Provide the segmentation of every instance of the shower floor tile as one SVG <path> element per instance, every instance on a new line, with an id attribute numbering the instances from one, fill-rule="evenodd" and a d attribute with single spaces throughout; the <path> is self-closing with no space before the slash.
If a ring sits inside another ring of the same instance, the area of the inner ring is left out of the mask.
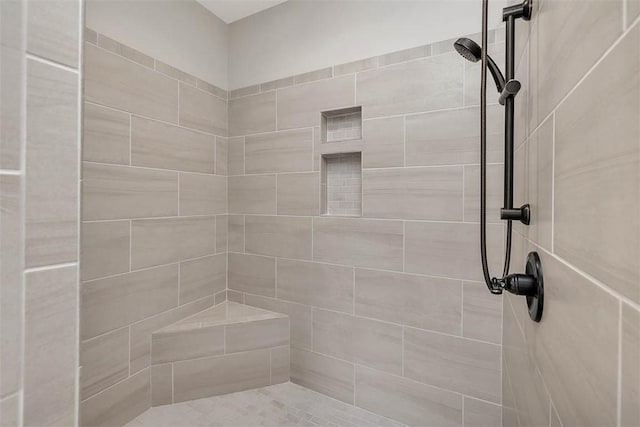
<path id="1" fill-rule="evenodd" d="M 126 427 L 174 427 L 229 426 L 244 427 L 265 426 L 280 427 L 284 426 L 337 427 L 400 427 L 404 425 L 362 409 L 344 403 L 292 383 L 285 383 L 262 388 L 164 406 L 153 407 L 130 422 Z"/>

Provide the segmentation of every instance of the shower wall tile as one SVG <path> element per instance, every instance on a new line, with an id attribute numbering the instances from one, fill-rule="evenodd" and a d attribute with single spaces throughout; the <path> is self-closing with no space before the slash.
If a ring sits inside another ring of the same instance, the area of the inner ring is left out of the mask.
<path id="1" fill-rule="evenodd" d="M 83 109 L 83 160 L 94 162 L 128 165 L 130 161 L 130 115 L 126 113 L 85 102 Z"/>
<path id="2" fill-rule="evenodd" d="M 86 101 L 92 102 L 132 113 L 177 124 L 179 107 L 178 82 L 172 79 L 117 55 L 92 45 L 85 43 L 84 56 L 84 96 Z"/>
<path id="3" fill-rule="evenodd" d="M 113 165 L 89 163 L 84 162 L 83 167 L 82 198 L 83 220 L 87 221 L 150 217 L 157 216 L 161 217 L 178 215 L 178 172 L 162 171 Z"/>
<path id="4" fill-rule="evenodd" d="M 230 136 L 234 136 L 274 131 L 276 130 L 276 92 L 273 91 L 229 100 L 229 132 Z"/>
<path id="5" fill-rule="evenodd" d="M 463 312 L 462 335 L 465 337 L 500 344 L 502 340 L 501 330 L 502 318 L 502 298 L 488 292 L 484 283 L 476 282 L 465 282 L 463 284 Z"/>
<path id="6" fill-rule="evenodd" d="M 27 52 L 73 67 L 77 69 L 79 55 L 78 50 L 80 6 L 80 2 L 56 0 L 42 3 L 35 7 L 28 8 L 27 21 Z"/>
<path id="7" fill-rule="evenodd" d="M 640 358 L 640 313 L 629 305 L 623 303 L 622 308 L 622 356 L 621 356 L 622 368 L 621 419 L 620 420 L 622 426 L 630 425 L 629 426 L 640 424 L 640 407 L 637 405 L 640 398 L 640 367 L 638 361 Z"/>
<path id="8" fill-rule="evenodd" d="M 77 261 L 78 179 L 78 98 L 77 76 L 70 72 L 30 59 L 27 63 L 26 112 L 26 167 L 29 172 L 26 176 L 26 230 L 25 260 L 27 268 Z"/>
<path id="9" fill-rule="evenodd" d="M 415 329 L 404 329 L 404 375 L 409 378 L 500 404 L 501 390 L 500 346 L 432 332 Z"/>
<path id="10" fill-rule="evenodd" d="M 354 365 L 350 363 L 316 353 L 301 349 L 295 348 L 291 348 L 291 381 L 295 383 L 311 389 L 350 404 L 354 404 Z"/>
<path id="11" fill-rule="evenodd" d="M 168 124 L 135 116 L 131 118 L 131 164 L 135 166 L 205 173 L 214 174 L 216 149 L 215 142 L 215 136 Z"/>
<path id="12" fill-rule="evenodd" d="M 260 84 L 260 88 L 261 92 L 266 92 L 272 90 L 278 89 L 284 87 L 292 86 L 294 83 L 294 76 L 291 76 L 275 80 Z"/>
<path id="13" fill-rule="evenodd" d="M 194 77 L 161 61 L 155 59 L 155 70 L 170 77 L 172 77 L 189 84 L 193 86 L 197 86 L 197 81 L 198 79 Z"/>
<path id="14" fill-rule="evenodd" d="M 179 299 L 181 304 L 201 299 L 207 296 L 211 296 L 226 289 L 226 254 L 222 253 L 215 255 L 201 258 L 180 263 L 180 294 Z"/>
<path id="15" fill-rule="evenodd" d="M 629 26 L 633 23 L 632 22 L 640 16 L 640 1 L 636 0 L 626 0 L 626 19 L 627 17 L 626 25 Z"/>
<path id="16" fill-rule="evenodd" d="M 244 252 L 244 216 L 240 215 L 228 215 L 228 231 L 229 235 L 228 240 L 228 250 L 231 252 L 237 252 L 241 253 Z"/>
<path id="17" fill-rule="evenodd" d="M 245 220 L 245 252 L 298 259 L 311 259 L 312 249 L 312 219 L 299 217 L 263 216 L 256 216 L 246 215 Z"/>
<path id="18" fill-rule="evenodd" d="M 365 151 L 362 161 L 365 168 L 399 167 L 404 166 L 404 142 L 405 120 L 403 117 L 388 118 L 372 120 L 367 120 L 363 122 L 363 136 Z"/>
<path id="19" fill-rule="evenodd" d="M 357 268 L 355 274 L 355 314 L 362 316 L 414 327 L 458 335 L 461 333 L 462 309 L 461 305 L 462 291 L 462 283 L 457 280 L 430 277 Z"/>
<path id="20" fill-rule="evenodd" d="M 235 138 L 229 138 L 228 155 L 228 175 L 240 175 L 244 174 L 244 137 L 237 137 Z"/>
<path id="21" fill-rule="evenodd" d="M 256 94 L 260 92 L 260 86 L 258 85 L 254 85 L 246 87 L 229 91 L 228 95 L 229 99 L 232 99 L 249 95 Z"/>
<path id="22" fill-rule="evenodd" d="M 88 282 L 84 282 L 81 286 L 81 338 L 84 340 L 138 321 L 170 309 L 178 305 L 178 264 L 164 266 Z"/>
<path id="23" fill-rule="evenodd" d="M 226 100 L 197 89 L 184 83 L 180 83 L 179 110 L 179 125 L 222 136 L 227 136 L 227 104 Z"/>
<path id="24" fill-rule="evenodd" d="M 528 200 L 531 206 L 531 223 L 527 234 L 531 240 L 548 250 L 552 250 L 552 217 L 554 166 L 554 134 L 553 119 L 549 118 L 532 134 L 529 140 L 527 158 L 528 163 L 526 167 L 528 175 L 526 179 L 528 186 L 527 190 Z"/>
<path id="25" fill-rule="evenodd" d="M 315 260 L 334 263 L 393 270 L 403 270 L 403 225 L 401 221 L 390 221 L 348 218 L 316 218 L 314 221 L 313 252 Z"/>
<path id="26" fill-rule="evenodd" d="M 257 322 L 250 322 L 230 324 L 225 327 L 225 352 L 230 353 L 248 351 L 285 346 L 289 345 L 289 320 L 286 316 Z"/>
<path id="27" fill-rule="evenodd" d="M 173 391 L 172 364 L 165 364 L 161 365 L 156 365 L 151 367 L 151 405 L 155 406 L 171 404 L 173 397 Z"/>
<path id="28" fill-rule="evenodd" d="M 83 400 L 128 377 L 129 373 L 129 328 L 125 327 L 80 343 L 80 364 L 82 368 L 80 397 Z"/>
<path id="29" fill-rule="evenodd" d="M 180 173 L 179 180 L 179 213 L 181 216 L 196 215 L 209 215 L 226 213 L 227 203 L 227 178 L 222 176 L 186 173 Z"/>
<path id="30" fill-rule="evenodd" d="M 427 57 L 431 55 L 431 45 L 425 45 L 411 48 L 398 51 L 384 55 L 379 56 L 378 59 L 379 65 L 380 67 L 422 58 Z"/>
<path id="31" fill-rule="evenodd" d="M 357 366 L 355 380 L 356 386 L 356 405 L 399 421 L 413 425 L 462 426 L 462 395 L 397 376 L 388 374 L 361 366 Z"/>
<path id="32" fill-rule="evenodd" d="M 357 74 L 357 92 L 356 105 L 362 105 L 363 119 L 451 108 L 462 107 L 463 61 L 457 53 L 450 53 L 420 60 L 407 62 L 373 70 L 365 71 Z M 416 75 L 420 75 L 420 80 L 416 81 Z"/>
<path id="33" fill-rule="evenodd" d="M 486 213 L 487 222 L 492 223 L 502 223 L 500 216 L 500 210 L 504 204 L 504 169 L 502 164 L 487 165 L 487 172 Z M 464 222 L 480 222 L 480 165 L 464 165 Z M 515 203 L 514 206 L 520 206 Z"/>
<path id="34" fill-rule="evenodd" d="M 277 215 L 283 215 L 319 216 L 320 212 L 320 175 L 316 172 L 308 172 L 304 173 L 279 174 L 277 177 Z"/>
<path id="35" fill-rule="evenodd" d="M 271 366 L 270 370 L 271 374 L 271 384 L 277 384 L 291 381 L 290 380 L 290 346 L 281 346 L 283 347 L 271 348 Z"/>
<path id="36" fill-rule="evenodd" d="M 228 163 L 229 145 L 228 138 L 217 136 L 216 139 L 216 152 L 215 173 L 218 175 L 224 176 L 228 175 Z"/>
<path id="37" fill-rule="evenodd" d="M 637 119 L 640 113 L 640 52 L 637 48 L 640 41 L 640 27 L 635 26 L 558 108 L 555 114 L 555 223 L 554 246 L 556 252 L 574 265 L 637 303 L 640 303 L 640 247 L 637 243 L 640 239 L 640 216 L 627 214 L 637 211 L 640 204 L 640 144 L 640 123 Z M 604 16 L 598 19 L 606 21 L 609 12 L 602 10 Z M 588 11 L 595 14 L 594 5 L 590 4 Z M 595 99 L 599 100 L 595 106 L 591 101 Z M 606 232 L 593 233 L 604 228 Z M 607 143 L 601 142 L 605 134 Z M 626 105 L 621 111 L 619 105 Z"/>
<path id="38" fill-rule="evenodd" d="M 277 132 L 245 137 L 244 151 L 245 169 L 245 174 L 277 172 L 296 172 L 312 170 L 313 135 L 312 128 Z"/>
<path id="39" fill-rule="evenodd" d="M 215 327 L 206 327 L 175 331 L 165 333 L 161 331 L 153 333 L 151 343 L 152 365 L 207 357 L 224 354 L 225 352 L 225 326 L 217 326 Z"/>
<path id="40" fill-rule="evenodd" d="M 216 234 L 215 238 L 216 242 L 216 253 L 220 253 L 227 252 L 228 248 L 228 236 L 229 232 L 228 215 L 218 215 L 216 218 Z"/>
<path id="41" fill-rule="evenodd" d="M 82 281 L 128 272 L 130 265 L 130 221 L 85 222 L 82 225 L 80 264 L 81 269 L 80 276 Z"/>
<path id="42" fill-rule="evenodd" d="M 132 225 L 131 245 L 132 259 L 132 269 L 139 269 L 204 256 L 215 253 L 215 216 L 204 217 L 190 217 L 142 220 L 133 220 Z"/>
<path id="43" fill-rule="evenodd" d="M 229 289 L 255 294 L 274 297 L 276 290 L 276 269 L 275 258 L 255 255 L 249 255 L 229 253 L 228 258 L 228 285 Z"/>
<path id="44" fill-rule="evenodd" d="M 480 133 L 477 119 L 480 113 L 479 107 L 465 108 L 406 116 L 406 166 L 412 166 L 454 164 L 478 164 L 480 160 L 479 141 Z M 503 162 L 503 108 L 499 106 L 489 106 L 487 110 L 487 156 L 488 162 Z"/>
<path id="45" fill-rule="evenodd" d="M 464 396 L 463 425 L 467 427 L 475 427 L 498 426 L 502 425 L 502 415 L 501 406 Z"/>
<path id="46" fill-rule="evenodd" d="M 229 213 L 240 214 L 261 214 L 268 215 L 276 213 L 276 175 L 258 175 L 254 176 L 230 176 L 228 179 L 229 209 Z"/>
<path id="47" fill-rule="evenodd" d="M 297 75 L 294 76 L 294 84 L 298 84 L 305 83 L 328 78 L 332 77 L 333 72 L 332 67 L 322 69 L 313 71 Z"/>
<path id="48" fill-rule="evenodd" d="M 354 73 L 365 70 L 378 67 L 378 57 L 369 58 L 348 63 L 337 65 L 333 67 L 334 76 L 339 76 L 345 74 L 349 74 Z"/>
<path id="49" fill-rule="evenodd" d="M 354 106 L 355 81 L 354 76 L 345 76 L 288 87 L 278 90 L 277 103 L 277 122 L 279 130 L 307 127 L 319 126 L 321 122 L 321 112 L 329 110 Z"/>
<path id="50" fill-rule="evenodd" d="M 362 194 L 363 200 L 363 216 L 375 218 L 433 220 L 448 221 L 462 220 L 463 206 L 463 168 L 458 166 L 431 168 L 397 168 L 381 170 L 363 170 Z"/>
<path id="51" fill-rule="evenodd" d="M 149 68 L 154 69 L 155 65 L 155 62 L 153 58 L 137 50 L 122 44 L 102 34 L 98 34 L 98 46 L 122 56 L 130 60 Z"/>
<path id="52" fill-rule="evenodd" d="M 19 425 L 20 415 L 21 411 L 20 402 L 20 396 L 16 394 L 15 395 L 0 400 L 0 425 L 15 426 Z"/>
<path id="53" fill-rule="evenodd" d="M 464 91 L 464 105 L 480 105 L 481 64 L 479 62 L 475 63 L 464 61 L 464 82 L 465 86 Z M 501 70 L 505 70 L 505 42 L 494 43 L 489 45 L 488 53 Z M 494 91 L 495 86 L 492 78 L 487 76 L 487 103 L 495 103 L 500 95 Z M 520 20 L 517 25 L 516 37 L 527 30 L 521 24 L 527 21 Z M 518 46 L 515 46 L 514 50 L 518 51 Z M 482 41 L 478 39 L 478 44 Z M 517 52 L 514 54 L 519 57 Z"/>

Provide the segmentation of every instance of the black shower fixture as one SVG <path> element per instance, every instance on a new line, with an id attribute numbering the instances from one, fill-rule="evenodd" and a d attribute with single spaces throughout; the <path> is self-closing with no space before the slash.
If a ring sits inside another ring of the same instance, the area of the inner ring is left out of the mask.
<path id="1" fill-rule="evenodd" d="M 522 3 L 506 7 L 502 10 L 502 18 L 506 25 L 505 50 L 506 48 L 505 75 L 503 75 L 496 63 L 487 53 L 487 22 L 488 0 L 483 0 L 482 15 L 482 47 L 470 39 L 460 38 L 454 44 L 455 50 L 469 62 L 481 62 L 481 153 L 481 197 L 480 222 L 481 258 L 485 283 L 492 294 L 500 294 L 505 290 L 513 294 L 526 296 L 530 318 L 539 323 L 542 315 L 544 292 L 542 270 L 539 255 L 535 252 L 528 253 L 525 274 L 517 273 L 509 274 L 512 234 L 512 221 L 517 220 L 526 225 L 530 224 L 530 208 L 529 203 L 514 209 L 513 202 L 514 157 L 514 111 L 515 99 L 521 88 L 520 82 L 515 79 L 515 21 L 519 18 L 526 20 L 531 19 L 532 7 L 531 0 L 524 0 Z M 507 221 L 507 234 L 503 272 L 501 277 L 491 277 L 488 267 L 486 247 L 486 171 L 487 167 L 486 120 L 486 79 L 487 70 L 491 73 L 497 89 L 499 104 L 505 106 L 504 187 L 504 203 L 500 213 L 501 219 Z"/>

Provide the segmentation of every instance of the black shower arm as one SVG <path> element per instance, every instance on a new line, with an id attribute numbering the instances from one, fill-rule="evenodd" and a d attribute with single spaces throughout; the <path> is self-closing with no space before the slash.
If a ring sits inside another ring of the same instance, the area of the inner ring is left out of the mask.
<path id="1" fill-rule="evenodd" d="M 505 80 L 501 71 L 498 66 L 492 58 L 487 54 L 487 66 L 495 82 L 498 93 L 502 93 L 505 86 Z"/>

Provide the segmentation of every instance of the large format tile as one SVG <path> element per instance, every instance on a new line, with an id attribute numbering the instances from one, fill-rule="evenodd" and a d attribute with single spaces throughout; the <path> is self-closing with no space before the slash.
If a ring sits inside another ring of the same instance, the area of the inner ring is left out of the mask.
<path id="1" fill-rule="evenodd" d="M 316 172 L 307 172 L 303 173 L 279 174 L 277 177 L 277 215 L 292 215 L 315 216 L 319 215 L 320 209 L 320 175 Z"/>
<path id="2" fill-rule="evenodd" d="M 112 275 L 129 271 L 130 255 L 130 221 L 83 222 L 82 229 L 80 262 L 81 272 L 81 280 L 89 280 Z"/>
<path id="3" fill-rule="evenodd" d="M 362 131 L 365 149 L 363 156 L 362 163 L 364 168 L 397 167 L 404 166 L 405 140 L 405 117 L 392 117 L 373 120 L 367 120 L 362 123 L 363 128 Z"/>
<path id="4" fill-rule="evenodd" d="M 487 223 L 501 223 L 500 214 L 500 210 L 504 204 L 504 169 L 502 164 L 487 165 L 486 213 Z M 464 221 L 469 222 L 480 222 L 480 165 L 464 165 Z M 521 206 L 515 203 L 514 206 Z"/>
<path id="5" fill-rule="evenodd" d="M 131 120 L 131 164 L 137 166 L 205 173 L 213 173 L 215 166 L 215 136 L 144 118 L 133 116 Z"/>
<path id="6" fill-rule="evenodd" d="M 356 406 L 372 411 L 413 426 L 435 425 L 439 426 L 462 426 L 462 396 L 451 392 L 397 376 L 388 374 L 361 366 L 357 366 L 355 379 L 356 385 Z"/>
<path id="7" fill-rule="evenodd" d="M 321 122 L 321 112 L 333 109 L 349 107 L 354 105 L 355 80 L 353 75 L 334 78 L 289 87 L 278 90 L 277 99 L 277 118 L 278 130 L 306 127 L 319 126 Z"/>
<path id="8" fill-rule="evenodd" d="M 628 214 L 640 208 L 640 120 L 640 49 L 640 26 L 636 26 L 608 55 L 559 107 L 555 116 L 555 155 L 554 248 L 557 253 L 571 263 L 636 302 L 640 302 L 640 223 L 640 216 Z M 609 5 L 611 2 L 589 2 L 581 13 L 594 13 L 596 5 Z M 608 9 L 601 18 L 590 15 L 593 19 L 604 20 L 608 17 Z"/>
<path id="9" fill-rule="evenodd" d="M 289 382 L 290 378 L 290 348 L 288 345 L 271 349 L 271 366 L 270 370 L 271 376 L 271 385 L 275 384 Z"/>
<path id="10" fill-rule="evenodd" d="M 15 395 L 0 400 L 0 425 L 7 426 L 18 426 L 20 418 L 21 413 L 20 400 L 20 395 L 14 394 Z"/>
<path id="11" fill-rule="evenodd" d="M 215 238 L 216 242 L 216 253 L 227 252 L 228 248 L 228 215 L 216 215 L 216 234 Z"/>
<path id="12" fill-rule="evenodd" d="M 276 175 L 257 175 L 255 176 L 230 176 L 228 179 L 228 191 L 229 197 L 228 202 L 229 213 L 252 214 L 276 214 Z"/>
<path id="13" fill-rule="evenodd" d="M 82 339 L 88 339 L 103 333 L 135 322 L 169 309 L 178 305 L 178 268 L 177 264 L 170 265 L 83 283 L 80 292 L 81 302 L 80 306 L 81 334 Z"/>
<path id="14" fill-rule="evenodd" d="M 620 425 L 625 426 L 640 425 L 640 407 L 638 403 L 640 399 L 640 313 L 629 305 L 623 303 L 622 310 L 622 328 L 621 361 L 622 365 L 621 370 L 622 376 L 621 393 L 621 412 Z"/>
<path id="15" fill-rule="evenodd" d="M 359 315 L 414 327 L 433 330 L 457 335 L 461 334 L 461 321 L 462 309 L 461 305 L 462 285 L 460 281 L 407 274 L 357 268 L 355 275 L 355 313 Z"/>
<path id="16" fill-rule="evenodd" d="M 491 294 L 484 283 L 476 282 L 463 282 L 463 312 L 462 335 L 466 337 L 499 344 L 501 343 L 502 321 L 502 299 L 500 296 Z M 516 271 L 520 271 L 520 266 L 516 266 Z"/>
<path id="17" fill-rule="evenodd" d="M 224 176 L 228 175 L 228 171 L 229 141 L 227 137 L 216 136 L 216 155 L 215 174 Z"/>
<path id="18" fill-rule="evenodd" d="M 284 346 L 289 345 L 289 319 L 283 315 L 281 317 L 256 321 L 240 322 L 225 326 L 225 353 L 232 353 Z"/>
<path id="19" fill-rule="evenodd" d="M 78 68 L 78 40 L 80 35 L 79 14 L 80 3 L 75 1 L 55 0 L 57 1 L 37 2 L 28 8 L 27 23 L 27 48 L 28 52 L 53 61 L 67 65 L 74 68 Z"/>
<path id="20" fill-rule="evenodd" d="M 279 259 L 277 267 L 277 292 L 278 298 L 291 301 L 344 312 L 353 312 L 353 268 L 349 267 L 312 262 L 283 259 Z"/>
<path id="21" fill-rule="evenodd" d="M 27 69 L 26 166 L 28 173 L 26 177 L 26 240 L 25 255 L 26 267 L 35 267 L 77 261 L 78 227 L 78 188 L 77 183 L 79 178 L 78 151 L 78 87 L 76 75 L 63 69 L 50 66 L 34 60 L 28 60 Z"/>
<path id="22" fill-rule="evenodd" d="M 313 169 L 312 161 L 313 143 L 313 133 L 312 128 L 287 131 L 283 131 L 245 137 L 245 173 L 294 172 L 309 171 Z"/>
<path id="23" fill-rule="evenodd" d="M 209 296 L 226 289 L 226 265 L 227 259 L 226 254 L 221 253 L 212 256 L 186 261 L 180 263 L 180 304 L 184 304 L 188 302 L 197 300 L 206 296 Z"/>
<path id="24" fill-rule="evenodd" d="M 498 426 L 502 425 L 502 411 L 501 406 L 464 396 L 463 425 L 466 427 L 477 427 Z"/>
<path id="25" fill-rule="evenodd" d="M 131 243 L 132 269 L 138 269 L 208 255 L 215 253 L 215 216 L 208 217 L 195 217 L 137 220 L 132 221 Z"/>
<path id="26" fill-rule="evenodd" d="M 409 378 L 485 400 L 497 403 L 501 403 L 501 383 L 500 346 L 432 332 L 406 328 L 404 334 L 404 375 Z"/>
<path id="27" fill-rule="evenodd" d="M 235 137 L 228 139 L 228 161 L 227 165 L 228 171 L 228 175 L 244 175 L 244 137 Z"/>
<path id="28" fill-rule="evenodd" d="M 246 294 L 244 297 L 245 304 L 288 315 L 290 320 L 290 342 L 292 346 L 311 349 L 311 309 L 309 306 L 257 295 Z"/>
<path id="29" fill-rule="evenodd" d="M 311 259 L 312 249 L 312 219 L 300 217 L 270 216 L 256 216 L 246 215 L 245 220 L 245 252 L 299 259 Z"/>
<path id="30" fill-rule="evenodd" d="M 271 91 L 260 94 L 229 100 L 229 135 L 234 136 L 273 131 L 276 130 L 276 91 Z"/>
<path id="31" fill-rule="evenodd" d="M 151 367 L 151 405 L 154 406 L 171 404 L 173 399 L 173 374 L 172 376 L 173 369 L 172 364 L 164 364 L 162 365 L 156 365 Z"/>
<path id="32" fill-rule="evenodd" d="M 228 215 L 228 250 L 231 252 L 237 252 L 241 253 L 244 252 L 244 215 Z"/>
<path id="33" fill-rule="evenodd" d="M 227 178 L 222 176 L 184 173 L 180 173 L 179 182 L 179 213 L 181 216 L 198 215 L 207 215 L 222 214 L 227 212 Z"/>
<path id="34" fill-rule="evenodd" d="M 229 289 L 255 294 L 274 297 L 275 296 L 276 278 L 276 273 L 275 258 L 269 257 L 229 253 L 228 258 L 228 285 Z"/>
<path id="35" fill-rule="evenodd" d="M 553 150 L 554 136 L 553 118 L 548 118 L 529 139 L 527 158 L 527 201 L 531 206 L 531 222 L 528 232 L 528 238 L 548 250 L 552 250 L 552 218 L 554 166 L 554 154 Z"/>
<path id="36" fill-rule="evenodd" d="M 102 163 L 129 164 L 130 160 L 130 114 L 86 102 L 85 101 L 83 111 L 83 135 L 82 150 L 83 160 Z"/>
<path id="37" fill-rule="evenodd" d="M 192 87 L 192 86 L 180 82 L 179 113 L 179 121 L 181 126 L 183 126 L 222 136 L 227 136 L 227 102 L 223 99 Z"/>
<path id="38" fill-rule="evenodd" d="M 85 42 L 84 57 L 84 92 L 85 100 L 112 107 L 133 113 L 174 123 L 178 123 L 178 82 L 170 78 L 128 60 L 122 57 Z"/>
<path id="39" fill-rule="evenodd" d="M 80 364 L 82 368 L 80 382 L 80 393 L 81 399 L 85 399 L 106 388 L 128 377 L 129 373 L 129 328 L 125 327 L 80 343 Z"/>
<path id="40" fill-rule="evenodd" d="M 458 107 L 462 106 L 463 70 L 463 61 L 456 52 L 414 61 L 407 62 L 373 70 L 365 71 L 357 74 L 357 95 L 356 104 L 362 105 L 363 119 Z"/>
<path id="41" fill-rule="evenodd" d="M 374 218 L 411 219 L 453 221 L 462 219 L 463 209 L 463 169 L 460 165 L 447 167 L 407 168 L 398 168 L 379 170 L 364 170 L 362 180 L 363 216 Z"/>
<path id="42" fill-rule="evenodd" d="M 162 330 L 152 334 L 151 347 L 151 361 L 152 365 L 213 356 L 224 354 L 225 350 L 225 333 L 224 326 L 194 328 L 189 330 L 169 331 L 165 332 Z"/>
<path id="43" fill-rule="evenodd" d="M 313 250 L 315 260 L 327 262 L 393 270 L 402 270 L 403 262 L 403 225 L 401 221 L 390 221 L 348 218 L 314 218 Z"/>
<path id="44" fill-rule="evenodd" d="M 301 349 L 291 348 L 291 381 L 334 398 L 350 404 L 354 404 L 354 364 Z"/>
<path id="45" fill-rule="evenodd" d="M 75 391 L 77 368 L 77 345 L 78 273 L 76 265 L 57 269 L 32 272 L 25 275 L 24 348 L 23 419 L 24 425 L 75 425 Z"/>

